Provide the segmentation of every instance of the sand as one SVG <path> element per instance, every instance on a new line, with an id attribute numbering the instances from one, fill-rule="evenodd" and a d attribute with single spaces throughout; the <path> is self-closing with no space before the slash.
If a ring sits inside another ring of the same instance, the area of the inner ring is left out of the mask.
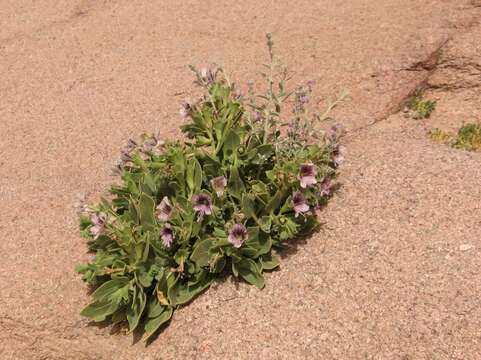
<path id="1" fill-rule="evenodd" d="M 2 238 L 0 242 L 0 359 L 355 359 L 481 359 L 481 254 L 481 154 L 464 152 L 430 142 L 425 133 L 431 127 L 453 128 L 480 115 L 480 1 L 417 0 L 285 1 L 99 1 L 77 0 L 51 2 L 3 0 L 0 9 L 0 227 Z M 108 174 L 121 146 L 129 136 L 160 128 L 163 138 L 178 137 L 178 103 L 195 92 L 187 65 L 222 64 L 243 87 L 267 59 L 264 33 L 274 33 L 276 52 L 295 73 L 295 81 L 316 80 L 315 96 L 322 99 L 348 89 L 352 99 L 333 114 L 349 131 L 344 141 L 350 153 L 338 179 L 343 186 L 321 215 L 325 225 L 321 231 L 284 254 L 281 270 L 268 275 L 264 291 L 228 280 L 215 286 L 175 314 L 172 323 L 149 347 L 107 327 L 93 326 L 78 313 L 89 300 L 86 287 L 72 269 L 87 258 L 86 247 L 79 235 L 74 204 L 79 193 L 91 200 L 99 199 L 113 180 Z M 428 85 L 427 95 L 437 98 L 439 105 L 429 121 L 410 120 L 398 112 L 404 99 L 421 84 Z"/>

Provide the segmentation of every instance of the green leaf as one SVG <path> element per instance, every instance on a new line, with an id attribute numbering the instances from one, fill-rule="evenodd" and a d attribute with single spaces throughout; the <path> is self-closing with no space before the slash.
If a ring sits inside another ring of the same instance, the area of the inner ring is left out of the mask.
<path id="1" fill-rule="evenodd" d="M 272 247 L 272 241 L 271 237 L 267 234 L 263 232 L 259 232 L 257 236 L 249 236 L 249 238 L 247 242 L 246 243 L 247 246 L 256 250 L 256 254 L 252 257 L 257 257 L 264 254 L 269 253 Z M 259 228 L 254 228 L 257 229 Z"/>
<path id="2" fill-rule="evenodd" d="M 131 305 L 127 309 L 126 315 L 129 326 L 129 332 L 132 332 L 138 325 L 146 304 L 146 296 L 144 292 L 141 288 L 136 287 L 134 291 L 134 297 Z"/>
<path id="3" fill-rule="evenodd" d="M 156 296 L 151 296 L 147 306 L 147 318 L 155 318 L 159 316 L 165 309 L 165 307 L 160 304 Z"/>
<path id="4" fill-rule="evenodd" d="M 280 188 L 271 199 L 266 206 L 264 210 L 264 212 L 269 214 L 273 213 L 276 209 L 278 209 L 281 203 L 284 196 L 284 194 L 282 190 Z"/>
<path id="5" fill-rule="evenodd" d="M 127 285 L 129 281 L 126 277 L 118 277 L 120 278 L 115 278 L 111 280 L 104 283 L 99 287 L 92 293 L 92 298 L 97 301 L 101 302 L 104 301 L 108 301 L 111 296 L 120 289 Z"/>
<path id="6" fill-rule="evenodd" d="M 133 224 L 138 224 L 140 221 L 139 211 L 136 203 L 131 197 L 129 201 L 129 210 L 131 220 L 135 223 Z"/>
<path id="7" fill-rule="evenodd" d="M 264 216 L 259 219 L 258 223 L 262 231 L 266 233 L 270 233 L 272 222 L 272 220 L 270 216 Z"/>
<path id="8" fill-rule="evenodd" d="M 146 173 L 144 177 L 144 187 L 145 191 L 154 196 L 157 192 L 157 185 L 155 180 L 153 177 L 150 173 Z"/>
<path id="9" fill-rule="evenodd" d="M 223 149 L 224 158 L 228 158 L 235 154 L 240 144 L 240 138 L 239 136 L 235 130 L 230 130 L 227 134 L 224 140 Z"/>
<path id="10" fill-rule="evenodd" d="M 249 283 L 254 285 L 260 289 L 262 289 L 265 285 L 264 279 L 259 268 L 254 260 L 246 258 L 243 259 L 234 265 L 239 275 L 243 278 Z"/>
<path id="11" fill-rule="evenodd" d="M 190 257 L 190 259 L 200 266 L 207 266 L 209 263 L 210 256 L 209 254 L 209 250 L 212 246 L 213 244 L 211 239 L 207 239 L 197 243 Z"/>
<path id="12" fill-rule="evenodd" d="M 212 278 L 205 271 L 197 274 L 197 278 L 187 283 L 183 282 L 179 279 L 169 288 L 168 293 L 168 297 L 172 305 L 181 305 L 186 303 L 190 301 L 197 295 L 210 285 L 212 281 Z"/>
<path id="13" fill-rule="evenodd" d="M 113 304 L 109 302 L 101 302 L 95 301 L 83 309 L 80 314 L 93 320 L 97 322 L 104 321 L 107 317 L 115 312 L 118 308 L 118 304 Z"/>
<path id="14" fill-rule="evenodd" d="M 247 194 L 243 194 L 242 197 L 241 203 L 242 211 L 246 217 L 247 219 L 252 218 L 256 218 L 255 204 L 253 200 Z"/>
<path id="15" fill-rule="evenodd" d="M 224 268 L 226 264 L 226 260 L 225 256 L 218 253 L 214 255 L 210 262 L 210 269 L 212 273 L 220 273 Z"/>
<path id="16" fill-rule="evenodd" d="M 238 199 L 241 199 L 242 195 L 245 191 L 245 186 L 240 176 L 238 168 L 234 166 L 231 166 L 230 170 L 230 174 L 228 183 L 228 187 L 230 194 L 231 194 Z"/>
<path id="17" fill-rule="evenodd" d="M 200 163 L 195 159 L 194 158 L 195 163 L 194 174 L 194 191 L 199 191 L 201 190 L 203 175 L 202 169 Z"/>
<path id="18" fill-rule="evenodd" d="M 265 254 L 260 258 L 260 262 L 263 270 L 272 270 L 276 268 L 280 265 L 280 261 L 279 261 L 278 257 L 275 257 L 271 254 Z"/>
<path id="19" fill-rule="evenodd" d="M 139 203 L 140 221 L 143 227 L 147 230 L 153 230 L 156 222 L 154 214 L 155 208 L 155 203 L 153 199 L 148 194 L 143 193 L 140 198 Z"/>
<path id="20" fill-rule="evenodd" d="M 173 312 L 173 308 L 165 306 L 166 307 L 162 307 L 162 311 L 158 316 L 151 318 L 149 318 L 145 323 L 144 328 L 145 332 L 145 336 L 144 341 L 147 341 L 158 329 L 172 317 Z"/>

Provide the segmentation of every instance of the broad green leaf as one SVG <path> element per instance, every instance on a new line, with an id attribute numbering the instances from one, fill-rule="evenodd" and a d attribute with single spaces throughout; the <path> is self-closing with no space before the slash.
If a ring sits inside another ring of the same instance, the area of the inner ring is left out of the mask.
<path id="1" fill-rule="evenodd" d="M 129 204 L 129 209 L 130 217 L 134 224 L 138 224 L 140 221 L 140 219 L 138 207 L 135 201 L 132 197 L 130 197 Z"/>
<path id="2" fill-rule="evenodd" d="M 272 222 L 272 220 L 270 216 L 264 216 L 259 219 L 258 223 L 262 231 L 266 233 L 270 233 Z"/>
<path id="3" fill-rule="evenodd" d="M 256 218 L 255 204 L 253 200 L 247 194 L 243 194 L 242 197 L 241 203 L 242 211 L 247 218 L 247 219 L 252 218 Z"/>
<path id="4" fill-rule="evenodd" d="M 195 190 L 194 180 L 195 166 L 195 161 L 193 160 L 188 162 L 186 170 L 186 181 L 187 185 L 191 192 L 192 194 Z"/>
<path id="5" fill-rule="evenodd" d="M 154 318 L 159 316 L 165 309 L 165 307 L 160 304 L 156 296 L 154 295 L 155 296 L 151 296 L 147 306 L 147 317 L 150 318 Z"/>
<path id="6" fill-rule="evenodd" d="M 134 290 L 134 297 L 131 305 L 127 307 L 126 317 L 129 324 L 129 332 L 132 332 L 138 325 L 146 304 L 146 296 L 143 290 L 137 287 L 137 294 Z"/>
<path id="7" fill-rule="evenodd" d="M 269 253 L 272 247 L 272 241 L 271 237 L 267 234 L 263 232 L 261 232 L 258 234 L 260 235 L 255 238 L 250 238 L 245 244 L 251 248 L 255 249 L 256 253 L 253 257 L 257 257 L 264 254 Z"/>
<path id="8" fill-rule="evenodd" d="M 265 207 L 264 212 L 268 214 L 274 213 L 276 209 L 278 209 L 281 203 L 284 196 L 284 193 L 280 188 L 274 195 Z"/>
<path id="9" fill-rule="evenodd" d="M 220 273 L 224 268 L 226 264 L 226 259 L 224 255 L 218 253 L 211 258 L 210 264 L 210 268 L 211 272 L 216 273 Z"/>
<path id="10" fill-rule="evenodd" d="M 97 301 L 101 302 L 106 301 L 116 292 L 123 287 L 128 284 L 129 280 L 125 277 L 118 277 L 104 283 L 99 287 L 92 293 L 92 298 Z"/>
<path id="11" fill-rule="evenodd" d="M 260 262 L 263 270 L 272 270 L 276 268 L 280 265 L 280 262 L 278 258 L 273 256 L 271 255 L 273 254 L 265 254 L 267 255 L 263 255 L 260 259 Z"/>
<path id="12" fill-rule="evenodd" d="M 240 144 L 240 138 L 236 131 L 234 130 L 230 130 L 225 137 L 223 146 L 223 150 L 224 158 L 228 158 L 235 154 Z"/>
<path id="13" fill-rule="evenodd" d="M 145 341 L 147 341 L 158 329 L 172 317 L 173 312 L 173 308 L 171 307 L 163 307 L 163 311 L 157 316 L 156 317 L 147 319 L 144 326 L 145 334 L 144 342 Z"/>
<path id="14" fill-rule="evenodd" d="M 99 302 L 95 301 L 83 309 L 80 314 L 93 320 L 99 322 L 106 320 L 107 317 L 115 312 L 118 308 L 118 304 L 113 304 L 109 302 Z"/>
<path id="15" fill-rule="evenodd" d="M 146 173 L 144 177 L 144 187 L 150 195 L 155 196 L 155 195 L 157 192 L 157 185 L 156 181 L 153 176 L 149 173 Z"/>
<path id="16" fill-rule="evenodd" d="M 201 190 L 203 175 L 202 169 L 200 163 L 196 160 L 195 159 L 194 178 L 194 191 L 196 192 Z"/>
<path id="17" fill-rule="evenodd" d="M 154 214 L 155 208 L 155 203 L 153 199 L 148 194 L 143 193 L 140 198 L 139 203 L 140 221 L 145 230 L 153 230 L 156 222 Z"/>
<path id="18" fill-rule="evenodd" d="M 265 283 L 261 271 L 258 267 L 255 261 L 251 259 L 243 258 L 241 261 L 235 264 L 235 267 L 238 272 L 238 274 L 248 282 L 254 285 L 260 289 L 264 287 Z"/>
<path id="19" fill-rule="evenodd" d="M 230 193 L 231 194 L 238 199 L 241 199 L 242 195 L 245 191 L 245 186 L 240 176 L 238 168 L 234 166 L 231 166 L 230 170 L 230 174 L 228 182 L 228 189 Z"/>
<path id="20" fill-rule="evenodd" d="M 212 247 L 213 243 L 210 239 L 206 239 L 197 243 L 190 257 L 190 259 L 200 266 L 208 266 L 210 257 L 209 253 L 209 249 Z"/>
<path id="21" fill-rule="evenodd" d="M 171 305 L 181 305 L 186 303 L 190 301 L 197 295 L 205 289 L 212 283 L 212 279 L 206 272 L 202 272 L 198 279 L 197 278 L 195 283 L 189 282 L 187 283 L 183 282 L 179 279 L 169 288 L 168 295 Z"/>

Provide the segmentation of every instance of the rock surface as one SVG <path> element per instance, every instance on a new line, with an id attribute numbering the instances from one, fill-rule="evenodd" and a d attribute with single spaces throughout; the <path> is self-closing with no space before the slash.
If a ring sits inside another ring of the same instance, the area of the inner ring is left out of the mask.
<path id="1" fill-rule="evenodd" d="M 0 228 L 2 235 L 0 273 L 0 354 L 2 359 L 251 359 L 478 359 L 481 353 L 481 256 L 481 155 L 430 143 L 424 128 L 436 125 L 459 126 L 460 122 L 479 115 L 479 34 L 480 6 L 479 1 L 407 0 L 298 1 L 294 3 L 259 1 L 230 3 L 165 0 L 161 2 L 72 0 L 54 2 L 7 1 L 0 9 L 0 136 Z M 296 80 L 317 80 L 316 96 L 324 97 L 348 89 L 353 99 L 334 114 L 350 131 L 345 140 L 350 154 L 340 176 L 341 190 L 321 215 L 326 224 L 321 232 L 285 252 L 281 270 L 268 275 L 264 291 L 230 281 L 218 284 L 176 314 L 170 326 L 147 348 L 109 327 L 93 326 L 78 313 L 89 300 L 86 288 L 72 268 L 87 258 L 85 243 L 78 235 L 74 205 L 77 193 L 86 193 L 89 200 L 97 199 L 110 184 L 109 170 L 121 144 L 133 133 L 160 128 L 164 137 L 178 136 L 178 102 L 192 90 L 187 64 L 221 63 L 245 84 L 266 57 L 264 33 L 274 32 L 278 53 L 296 73 Z M 438 96 L 438 106 L 429 123 L 409 120 L 395 113 L 404 99 L 424 82 L 430 89 L 427 95 Z M 459 250 L 467 244 L 473 245 L 470 250 Z"/>

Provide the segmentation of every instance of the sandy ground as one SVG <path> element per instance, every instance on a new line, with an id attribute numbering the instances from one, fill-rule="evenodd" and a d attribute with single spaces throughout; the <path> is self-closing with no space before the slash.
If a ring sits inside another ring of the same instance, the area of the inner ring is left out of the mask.
<path id="1" fill-rule="evenodd" d="M 9 359 L 307 359 L 481 359 L 481 237 L 481 155 L 430 143 L 425 128 L 440 126 L 449 129 L 479 116 L 481 2 L 469 0 L 421 0 L 219 1 L 55 1 L 0 0 L 0 229 L 2 236 L 0 243 L 0 359 Z M 201 65 L 214 61 L 233 71 L 233 77 L 245 85 L 266 58 L 264 33 L 274 32 L 278 53 L 296 73 L 296 80 L 317 80 L 316 96 L 329 96 L 347 88 L 353 99 L 335 114 L 350 131 L 345 141 L 350 155 L 340 177 L 342 188 L 321 216 L 326 223 L 322 231 L 285 254 L 280 271 L 267 275 L 267 287 L 262 291 L 229 281 L 216 285 L 188 306 L 176 312 L 171 324 L 149 348 L 107 327 L 91 326 L 78 312 L 89 301 L 86 288 L 72 268 L 87 258 L 84 242 L 78 235 L 74 205 L 77 193 L 87 193 L 89 199 L 97 199 L 112 181 L 109 168 L 125 138 L 145 130 L 160 129 L 164 137 L 178 136 L 178 103 L 193 90 L 187 64 Z M 439 100 L 431 123 L 407 119 L 396 112 L 402 100 L 420 84 L 429 84 L 429 95 Z"/>

